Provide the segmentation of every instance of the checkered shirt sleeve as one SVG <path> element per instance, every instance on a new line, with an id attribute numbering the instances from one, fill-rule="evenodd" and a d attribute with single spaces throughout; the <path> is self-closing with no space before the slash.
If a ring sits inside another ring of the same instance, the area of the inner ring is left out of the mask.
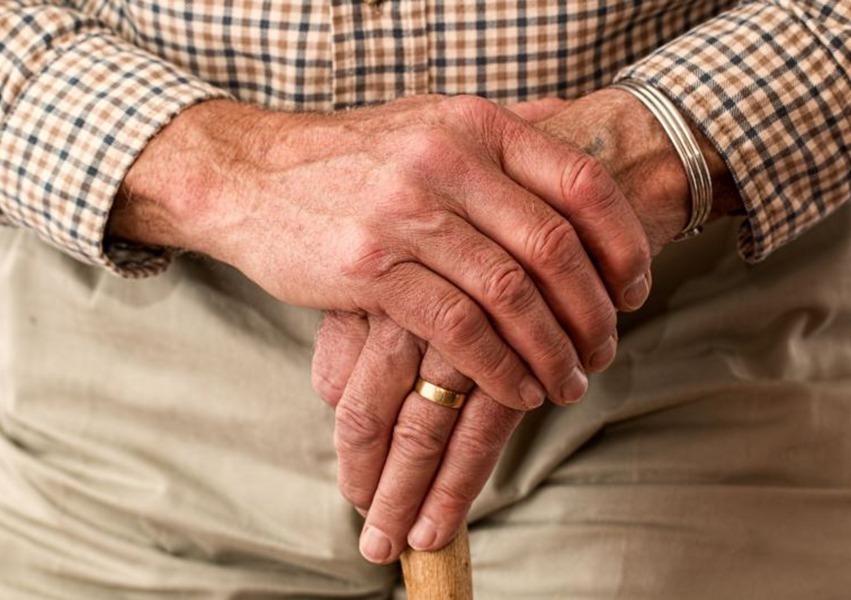
<path id="1" fill-rule="evenodd" d="M 3 223 L 34 229 L 43 238 L 80 259 L 106 267 L 125 276 L 141 276 L 161 270 L 168 262 L 167 252 L 123 246 L 106 253 L 103 240 L 110 208 L 124 174 L 148 140 L 181 109 L 206 98 L 221 96 L 225 93 L 128 43 L 94 17 L 60 6 L 5 0 L 0 3 L 0 171 L 0 219 Z"/>
<path id="2" fill-rule="evenodd" d="M 781 0 L 743 3 L 683 35 L 619 74 L 619 78 L 629 77 L 644 80 L 667 94 L 713 143 L 732 171 L 749 215 L 740 232 L 739 251 L 748 261 L 759 261 L 821 220 L 851 197 L 851 59 L 851 5 L 850 1 Z"/>

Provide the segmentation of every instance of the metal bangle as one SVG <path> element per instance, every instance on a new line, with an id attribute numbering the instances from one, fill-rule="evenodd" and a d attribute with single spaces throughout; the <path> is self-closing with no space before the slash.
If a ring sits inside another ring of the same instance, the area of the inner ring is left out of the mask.
<path id="1" fill-rule="evenodd" d="M 711 211 L 713 194 L 711 176 L 704 156 L 686 121 L 671 101 L 656 88 L 640 80 L 624 79 L 609 86 L 633 94 L 653 114 L 670 140 L 685 169 L 691 195 L 692 211 L 688 222 L 682 231 L 673 240 L 679 241 L 699 234 Z"/>

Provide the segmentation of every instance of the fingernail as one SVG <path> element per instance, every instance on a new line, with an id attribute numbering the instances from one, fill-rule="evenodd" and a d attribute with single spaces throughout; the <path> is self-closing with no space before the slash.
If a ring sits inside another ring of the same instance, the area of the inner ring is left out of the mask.
<path id="1" fill-rule="evenodd" d="M 617 345 L 614 336 L 610 336 L 606 342 L 592 354 L 589 360 L 589 369 L 596 372 L 602 371 L 608 367 L 614 360 L 616 353 L 616 347 Z"/>
<path id="2" fill-rule="evenodd" d="M 376 563 L 385 563 L 389 558 L 392 551 L 392 544 L 387 536 L 377 529 L 371 526 L 367 526 L 361 534 L 359 547 L 362 555 L 371 562 Z"/>
<path id="3" fill-rule="evenodd" d="M 624 293 L 623 299 L 627 307 L 631 310 L 636 310 L 642 306 L 646 300 L 649 294 L 649 274 L 645 274 L 628 286 Z"/>
<path id="4" fill-rule="evenodd" d="M 531 376 L 526 376 L 521 383 L 519 389 L 520 396 L 523 403 L 526 408 L 531 409 L 536 408 L 544 402 L 546 395 L 544 388 Z"/>
<path id="5" fill-rule="evenodd" d="M 425 517 L 421 517 L 415 524 L 409 533 L 408 538 L 408 542 L 411 547 L 416 550 L 427 550 L 431 548 L 435 541 L 437 536 L 437 530 L 431 521 Z"/>
<path id="6" fill-rule="evenodd" d="M 588 381 L 587 377 L 579 367 L 575 367 L 568 379 L 563 385 L 561 391 L 561 399 L 563 403 L 574 403 L 580 400 L 586 392 L 588 387 Z"/>

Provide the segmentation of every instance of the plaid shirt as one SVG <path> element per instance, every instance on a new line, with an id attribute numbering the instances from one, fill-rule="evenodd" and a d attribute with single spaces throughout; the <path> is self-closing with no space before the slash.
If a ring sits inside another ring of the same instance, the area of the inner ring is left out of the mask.
<path id="1" fill-rule="evenodd" d="M 759 260 L 833 211 L 851 195 L 851 0 L 768 0 L 744 2 L 699 0 L 515 0 L 386 0 L 382 3 L 339 0 L 0 0 L 0 223 L 30 228 L 72 255 L 128 276 L 150 274 L 165 266 L 167 257 L 152 250 L 104 249 L 104 230 L 113 199 L 125 173 L 148 140 L 181 109 L 206 98 L 231 97 L 281 110 L 336 110 L 418 93 L 477 94 L 505 103 L 552 95 L 575 96 L 604 86 L 617 76 L 643 79 L 663 91 L 698 125 L 726 159 L 745 201 L 748 216 L 741 230 L 740 250 L 749 260 Z"/>

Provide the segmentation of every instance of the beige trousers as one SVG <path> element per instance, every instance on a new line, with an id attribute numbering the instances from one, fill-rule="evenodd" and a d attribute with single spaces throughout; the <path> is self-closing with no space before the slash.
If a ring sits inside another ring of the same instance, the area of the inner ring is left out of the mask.
<path id="1" fill-rule="evenodd" d="M 0 231 L 0 599 L 9 600 L 391 598 L 398 581 L 396 568 L 370 566 L 356 554 L 360 520 L 336 491 L 331 411 L 316 398 L 309 385 L 309 360 L 318 314 L 278 304 L 226 266 L 198 258 L 182 257 L 164 277 L 126 282 L 68 259 L 23 231 Z M 619 357 L 608 373 L 592 378 L 590 395 L 576 408 L 543 408 L 528 416 L 471 514 L 472 555 L 477 599 L 706 599 L 851 598 L 851 211 L 846 208 L 808 235 L 758 266 L 749 267 L 734 255 L 735 226 L 721 223 L 701 238 L 671 247 L 656 261 L 654 293 L 648 307 L 622 319 Z"/>

